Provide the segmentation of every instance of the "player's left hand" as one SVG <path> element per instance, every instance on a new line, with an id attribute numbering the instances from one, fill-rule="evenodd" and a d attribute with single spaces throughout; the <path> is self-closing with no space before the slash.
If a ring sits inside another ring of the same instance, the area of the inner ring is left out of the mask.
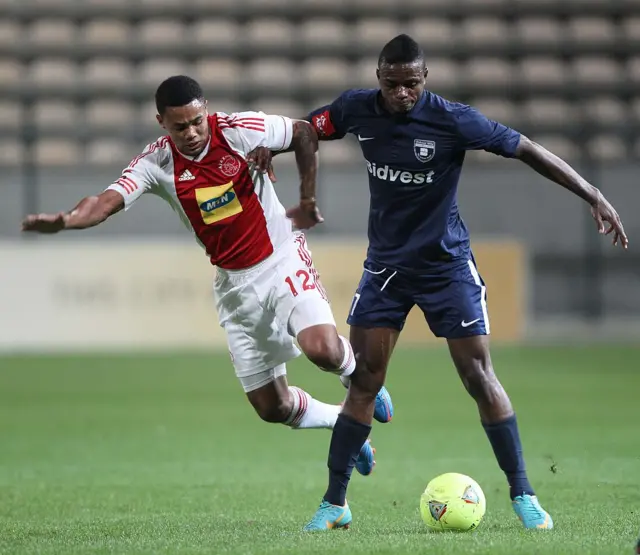
<path id="1" fill-rule="evenodd" d="M 273 168 L 272 163 L 273 154 L 272 154 L 271 150 L 263 146 L 259 146 L 247 155 L 247 161 L 254 164 L 257 169 L 263 174 L 267 173 L 270 180 L 274 183 L 277 181 Z"/>
<path id="2" fill-rule="evenodd" d="M 287 210 L 286 214 L 293 222 L 294 227 L 297 229 L 309 229 L 320 223 L 325 222 L 316 204 L 315 199 L 302 199 L 299 204 Z"/>
<path id="3" fill-rule="evenodd" d="M 597 224 L 599 233 L 609 235 L 614 232 L 613 241 L 615 247 L 619 242 L 624 249 L 628 249 L 628 239 L 624 230 L 623 225 L 617 212 L 602 194 L 598 194 L 598 198 L 591 208 L 592 215 Z M 609 228 L 605 230 L 605 222 L 609 224 Z"/>

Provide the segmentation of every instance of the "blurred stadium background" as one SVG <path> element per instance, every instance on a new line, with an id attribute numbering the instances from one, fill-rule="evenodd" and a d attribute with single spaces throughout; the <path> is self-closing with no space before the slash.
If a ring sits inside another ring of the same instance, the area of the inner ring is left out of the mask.
<path id="1" fill-rule="evenodd" d="M 0 147 L 1 180 L 0 237 L 13 249 L 37 241 L 20 237 L 19 222 L 24 213 L 68 209 L 78 198 L 104 188 L 145 144 L 162 134 L 154 119 L 153 92 L 163 77 L 184 72 L 202 81 L 213 110 L 232 111 L 250 108 L 296 116 L 333 99 L 344 88 L 375 86 L 376 56 L 384 42 L 402 31 L 420 40 L 427 54 L 430 90 L 477 106 L 489 116 L 518 128 L 572 163 L 610 198 L 624 220 L 632 245 L 640 227 L 632 209 L 640 205 L 637 177 L 640 135 L 640 2 L 633 0 L 400 0 L 299 0 L 198 0 L 186 3 L 177 0 L 1 0 L 0 5 Z M 640 330 L 640 296 L 636 295 L 640 262 L 634 247 L 627 253 L 611 248 L 596 232 L 586 206 L 561 189 L 544 181 L 523 165 L 484 153 L 469 155 L 460 190 L 460 208 L 475 241 L 514 240 L 524 249 L 522 337 L 566 338 L 635 337 Z M 312 233 L 313 241 L 364 240 L 368 208 L 366 174 L 356 142 L 323 144 L 320 198 L 327 223 Z M 144 198 L 132 212 L 87 233 L 64 237 L 65 241 L 107 239 L 121 246 L 141 241 L 170 242 L 191 240 L 160 200 Z M 285 205 L 294 202 L 297 193 L 293 156 L 277 158 L 278 190 Z M 319 267 L 326 281 L 341 268 L 329 262 Z M 501 292 L 489 284 L 492 303 Z"/>
<path id="2" fill-rule="evenodd" d="M 111 183 L 146 143 L 160 136 L 152 95 L 162 78 L 178 73 L 190 74 L 203 83 L 212 109 L 229 112 L 248 108 L 299 117 L 348 88 L 374 86 L 377 55 L 383 44 L 401 31 L 413 35 L 426 49 L 430 90 L 477 106 L 489 115 L 526 133 L 566 159 L 605 193 L 620 212 L 630 238 L 630 251 L 617 250 L 597 234 L 586 205 L 520 163 L 471 152 L 463 173 L 459 205 L 473 238 L 480 269 L 488 284 L 494 341 L 512 345 L 494 349 L 493 360 L 518 409 L 531 478 L 560 527 L 552 537 L 517 537 L 503 479 L 444 349 L 422 350 L 430 335 L 420 315 L 414 314 L 401 340 L 408 346 L 394 357 L 388 383 L 397 407 L 393 425 L 374 428 L 378 459 L 374 488 L 355 478 L 351 491 L 360 516 L 357 547 L 346 535 L 334 539 L 337 552 L 451 553 L 453 542 L 466 553 L 629 553 L 637 532 L 637 478 L 640 474 L 637 445 L 638 338 L 640 334 L 638 176 L 640 139 L 640 0 L 0 0 L 0 353 L 0 400 L 0 553 L 228 552 L 313 553 L 322 545 L 291 534 L 314 507 L 324 483 L 328 435 L 297 433 L 259 423 L 244 400 L 231 370 L 211 298 L 212 270 L 205 257 L 163 201 L 150 196 L 96 229 L 51 238 L 20 236 L 20 221 L 25 213 L 65 210 Z M 314 258 L 333 301 L 337 321 L 343 322 L 360 274 L 366 240 L 368 201 L 367 173 L 356 142 L 323 143 L 319 200 L 327 222 L 309 235 Z M 417 514 L 417 496 L 431 476 L 454 469 L 475 476 L 491 499 L 485 530 L 474 537 L 426 539 Z M 343 389 L 299 358 L 289 366 L 295 382 L 323 400 L 340 401 Z M 285 206 L 297 201 L 297 178 L 292 156 L 276 158 L 277 189 Z M 164 350 L 163 354 L 114 354 L 139 349 Z M 95 349 L 109 354 L 69 355 L 70 351 Z M 287 515 L 272 512 L 286 498 Z M 630 341 L 628 347 L 593 342 Z"/>

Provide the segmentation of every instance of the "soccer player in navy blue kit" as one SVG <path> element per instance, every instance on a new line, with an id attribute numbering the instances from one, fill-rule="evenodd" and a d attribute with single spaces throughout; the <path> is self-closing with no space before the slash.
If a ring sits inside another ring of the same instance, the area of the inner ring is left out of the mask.
<path id="1" fill-rule="evenodd" d="M 507 477 L 514 510 L 526 528 L 550 529 L 554 526 L 550 515 L 542 508 L 527 477 L 516 418 L 509 399 L 492 368 L 488 336 L 490 332 L 485 285 L 475 265 L 468 233 L 457 209 L 457 188 L 466 150 L 483 150 L 508 158 L 517 158 L 589 203 L 600 233 L 613 233 L 613 243 L 627 247 L 628 241 L 618 214 L 602 194 L 559 158 L 514 130 L 490 120 L 470 106 L 451 102 L 424 89 L 427 72 L 424 56 L 418 44 L 406 34 L 392 39 L 380 53 L 377 74 L 380 89 L 346 91 L 330 105 L 314 110 L 309 117 L 321 140 L 337 140 L 350 133 L 357 137 L 368 167 L 370 192 L 369 245 L 364 271 L 349 313 L 350 337 L 358 365 L 351 379 L 346 400 L 333 432 L 328 462 L 330 483 L 317 513 L 304 529 L 315 530 L 348 527 L 352 519 L 345 492 L 358 454 L 370 431 L 376 394 L 384 383 L 388 362 L 411 307 L 418 304 L 435 336 L 446 338 L 453 361 L 468 392 L 477 402 L 480 418 L 498 462 Z"/>

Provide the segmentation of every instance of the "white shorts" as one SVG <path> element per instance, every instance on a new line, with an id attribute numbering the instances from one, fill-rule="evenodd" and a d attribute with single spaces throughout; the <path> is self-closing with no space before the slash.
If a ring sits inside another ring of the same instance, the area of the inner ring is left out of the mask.
<path id="1" fill-rule="evenodd" d="M 268 258 L 252 268 L 236 271 L 218 269 L 214 286 L 214 291 L 220 324 L 225 329 L 230 355 L 237 375 L 247 390 L 255 389 L 254 380 L 242 380 L 273 369 L 301 354 L 293 339 L 302 330 L 315 325 L 328 324 L 336 326 L 326 293 L 320 282 L 303 233 L 294 233 L 289 242 L 281 246 Z"/>

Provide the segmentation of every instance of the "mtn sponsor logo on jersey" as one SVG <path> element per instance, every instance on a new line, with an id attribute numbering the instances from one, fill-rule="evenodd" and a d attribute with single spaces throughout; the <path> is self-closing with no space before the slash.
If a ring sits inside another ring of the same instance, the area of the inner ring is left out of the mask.
<path id="1" fill-rule="evenodd" d="M 208 225 L 216 223 L 241 213 L 243 209 L 233 187 L 233 181 L 223 185 L 195 189 L 196 198 L 204 223 Z"/>
<path id="2" fill-rule="evenodd" d="M 388 165 L 381 166 L 377 166 L 375 162 L 371 162 L 367 161 L 367 167 L 369 174 L 378 179 L 384 181 L 395 182 L 399 182 L 403 184 L 429 184 L 433 182 L 434 171 L 422 172 L 414 172 L 390 168 Z"/>

